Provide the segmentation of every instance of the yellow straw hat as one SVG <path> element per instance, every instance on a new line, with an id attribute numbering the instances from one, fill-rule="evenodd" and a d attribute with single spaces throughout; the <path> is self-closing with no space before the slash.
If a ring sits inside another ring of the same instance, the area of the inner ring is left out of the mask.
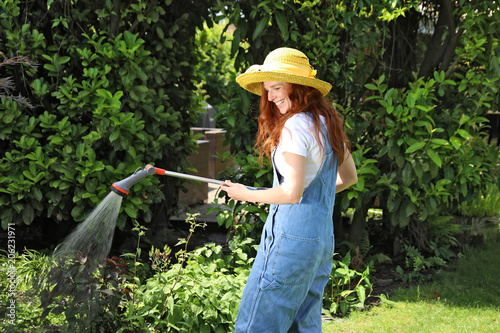
<path id="1" fill-rule="evenodd" d="M 308 57 L 303 53 L 295 49 L 289 48 L 278 48 L 267 55 L 263 65 L 253 65 L 247 71 L 236 78 L 237 83 L 243 88 L 255 94 L 262 95 L 262 82 L 276 81 L 293 83 L 312 87 L 318 89 L 324 97 L 331 89 L 331 84 L 316 78 L 316 71 L 310 66 Z"/>

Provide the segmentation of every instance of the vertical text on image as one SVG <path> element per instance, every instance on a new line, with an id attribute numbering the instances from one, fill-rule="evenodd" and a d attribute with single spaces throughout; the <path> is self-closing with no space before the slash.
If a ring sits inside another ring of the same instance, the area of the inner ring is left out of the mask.
<path id="1" fill-rule="evenodd" d="M 15 232 L 15 223 L 8 223 L 8 236 L 7 245 L 8 259 L 7 263 L 8 267 L 7 271 L 9 276 L 7 278 L 9 287 L 8 288 L 8 297 L 7 312 L 6 314 L 8 323 L 13 325 L 16 317 L 16 287 L 17 283 L 16 278 L 16 272 L 15 259 L 16 255 Z"/>

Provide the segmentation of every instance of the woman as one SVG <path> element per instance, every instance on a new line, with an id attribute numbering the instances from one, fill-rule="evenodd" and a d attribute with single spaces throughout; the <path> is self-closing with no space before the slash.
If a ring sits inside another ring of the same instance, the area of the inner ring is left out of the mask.
<path id="1" fill-rule="evenodd" d="M 321 332 L 321 313 L 323 293 L 331 272 L 334 247 L 334 238 L 332 217 L 336 193 L 356 183 L 357 179 L 356 169 L 350 153 L 348 141 L 337 113 L 324 97 L 331 90 L 331 85 L 316 78 L 308 58 L 300 51 L 289 48 L 280 48 L 269 53 L 262 66 L 254 65 L 235 79 L 243 88 L 261 96 L 259 124 L 257 143 L 261 157 L 268 156 L 273 162 L 274 183 L 272 189 L 252 190 L 243 185 L 227 181 L 221 187 L 233 199 L 271 204 L 268 218 L 264 227 L 258 252 L 244 291 L 235 327 L 235 332 Z"/>

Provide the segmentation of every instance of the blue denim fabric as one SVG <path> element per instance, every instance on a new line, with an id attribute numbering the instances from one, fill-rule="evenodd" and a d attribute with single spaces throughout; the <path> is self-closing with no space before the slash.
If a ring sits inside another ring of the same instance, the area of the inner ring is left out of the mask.
<path id="1" fill-rule="evenodd" d="M 332 217 L 334 205 L 338 164 L 337 158 L 326 139 L 325 154 L 322 165 L 316 177 L 304 191 L 302 199 L 298 204 L 278 205 L 271 205 L 269 215 L 265 224 L 256 258 L 245 287 L 235 326 L 235 332 L 259 333 L 300 332 L 321 332 L 321 313 L 323 293 L 331 272 L 334 249 L 334 234 Z M 278 176 L 274 167 L 274 186 L 278 186 Z"/>

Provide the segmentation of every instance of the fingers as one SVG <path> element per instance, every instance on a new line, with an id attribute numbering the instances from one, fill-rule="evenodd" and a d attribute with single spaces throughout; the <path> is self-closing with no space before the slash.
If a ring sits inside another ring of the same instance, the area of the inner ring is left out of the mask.
<path id="1" fill-rule="evenodd" d="M 225 180 L 225 181 L 222 185 L 221 183 L 221 187 L 230 187 L 234 184 L 229 180 Z"/>
<path id="2" fill-rule="evenodd" d="M 229 180 L 225 180 L 225 181 L 222 185 L 221 183 L 220 189 L 227 192 L 227 189 L 232 186 L 232 182 Z"/>

